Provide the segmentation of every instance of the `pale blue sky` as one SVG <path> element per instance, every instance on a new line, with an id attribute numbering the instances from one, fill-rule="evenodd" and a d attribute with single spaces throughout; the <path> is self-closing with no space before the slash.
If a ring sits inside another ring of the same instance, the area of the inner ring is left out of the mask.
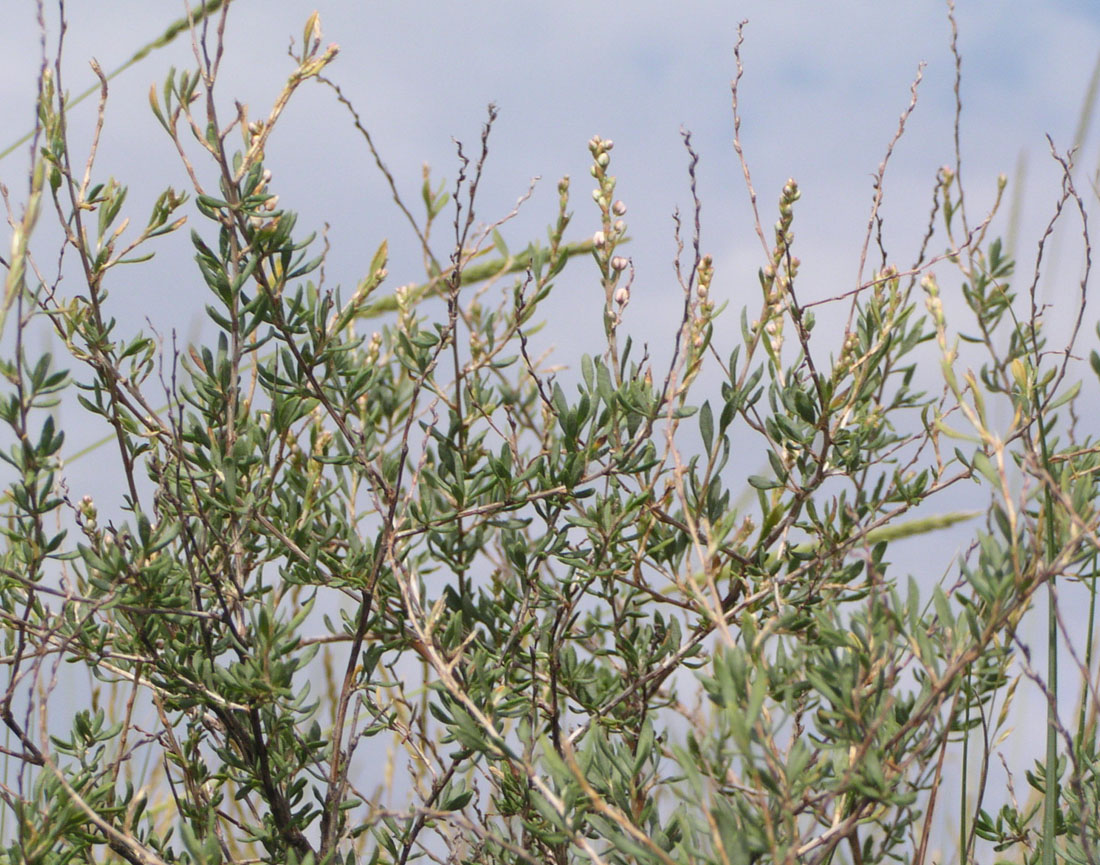
<path id="1" fill-rule="evenodd" d="M 758 306 L 757 269 L 763 262 L 731 136 L 730 88 L 737 23 L 747 18 L 741 98 L 744 143 L 766 228 L 773 223 L 779 189 L 793 175 L 803 190 L 794 225 L 803 303 L 853 288 L 872 195 L 871 179 L 895 130 L 919 64 L 926 63 L 917 107 L 886 176 L 883 212 L 889 256 L 902 267 L 913 259 L 926 222 L 935 171 L 953 160 L 954 71 L 946 4 L 939 2 L 715 2 L 551 3 L 238 0 L 232 6 L 221 92 L 224 118 L 237 98 L 262 117 L 292 67 L 284 51 L 315 7 L 321 12 L 325 40 L 342 46 L 330 72 L 357 106 L 406 198 L 418 213 L 421 165 L 454 183 L 456 136 L 473 151 L 490 100 L 500 107 L 478 213 L 488 221 L 507 213 L 535 175 L 543 177 L 535 195 L 503 233 L 515 249 L 540 236 L 555 213 L 557 179 L 573 177 L 573 238 L 589 237 L 597 226 L 586 142 L 593 133 L 616 139 L 613 163 L 633 242 L 626 248 L 638 270 L 625 325 L 659 357 L 668 348 L 681 303 L 671 268 L 673 208 L 690 206 L 681 127 L 693 131 L 703 209 L 703 246 L 718 262 L 713 296 L 730 302 L 728 351 L 742 305 Z M 1037 239 L 1058 192 L 1059 174 L 1047 151 L 1046 132 L 1061 150 L 1069 148 L 1100 43 L 1100 8 L 1085 3 L 961 1 L 957 12 L 963 65 L 963 175 L 976 210 L 990 203 L 997 173 L 1013 174 L 1022 155 L 1027 166 L 1019 250 L 1022 271 L 1030 271 Z M 362 142 L 327 89 L 309 84 L 299 92 L 266 152 L 282 206 L 298 211 L 302 230 L 331 225 L 327 282 L 354 286 L 383 237 L 391 244 L 390 287 L 419 278 L 417 247 Z M 146 103 L 150 84 L 162 82 L 169 66 L 193 65 L 189 39 L 179 39 L 112 82 L 98 176 L 115 175 L 132 186 L 127 206 L 140 219 L 164 184 L 186 187 L 186 176 Z M 122 326 L 143 327 L 147 318 L 167 337 L 174 327 L 184 340 L 194 336 L 205 298 L 185 234 L 159 241 L 157 260 L 115 277 L 113 297 Z M 75 92 L 90 84 L 89 57 L 111 70 L 183 11 L 183 3 L 118 0 L 109 5 L 70 3 L 65 84 Z M 548 309 L 540 346 L 556 346 L 563 362 L 602 348 L 599 290 L 590 262 L 579 261 L 567 271 Z M 22 132 L 30 122 L 38 41 L 32 3 L 24 3 L 0 35 L 8 72 L 0 81 L 3 128 Z M 1081 260 L 1071 231 L 1053 260 L 1047 296 L 1067 312 Z M 89 101 L 72 112 L 73 147 L 79 154 L 95 112 Z M 26 157 L 21 151 L 0 164 L 0 178 L 18 194 Z M 1100 150 L 1093 134 L 1079 159 L 1091 176 Z"/>
<path id="2" fill-rule="evenodd" d="M 872 195 L 871 178 L 896 127 L 919 63 L 926 63 L 918 105 L 887 173 L 883 210 L 889 255 L 902 266 L 912 260 L 925 225 L 935 170 L 953 159 L 954 68 L 945 3 L 937 2 L 616 2 L 385 2 L 238 0 L 232 5 L 221 91 L 224 118 L 237 98 L 262 117 L 292 67 L 284 51 L 315 7 L 321 14 L 325 39 L 342 47 L 330 74 L 355 102 L 407 199 L 416 210 L 422 163 L 453 183 L 456 136 L 473 151 L 490 100 L 500 108 L 478 212 L 487 221 L 507 213 L 535 175 L 543 176 L 535 195 L 503 234 L 516 249 L 543 233 L 556 208 L 556 182 L 564 173 L 573 177 L 573 239 L 589 236 L 597 226 L 586 142 L 593 133 L 616 139 L 613 164 L 627 212 L 637 276 L 625 325 L 659 357 L 669 344 L 681 302 L 672 274 L 672 210 L 691 206 L 680 127 L 693 131 L 703 209 L 703 245 L 718 261 L 713 296 L 730 302 L 727 324 L 734 332 L 741 305 L 757 306 L 756 270 L 763 263 L 731 137 L 730 89 L 737 24 L 747 18 L 741 103 L 744 141 L 765 227 L 773 223 L 779 189 L 793 175 L 803 188 L 794 223 L 803 302 L 853 288 Z M 1047 152 L 1047 132 L 1062 151 L 1070 146 L 1100 41 L 1100 8 L 1093 3 L 961 0 L 957 9 L 963 66 L 963 174 L 976 209 L 990 202 L 997 173 L 1013 174 L 1021 154 L 1027 165 L 1019 255 L 1023 271 L 1031 270 L 1036 241 L 1058 192 L 1059 174 Z M 299 212 L 303 230 L 331 224 L 328 282 L 353 286 L 383 237 L 390 241 L 390 287 L 419 278 L 417 249 L 365 147 L 326 88 L 306 85 L 296 97 L 266 153 L 282 205 Z M 165 184 L 187 187 L 174 150 L 147 107 L 148 86 L 162 82 L 169 66 L 193 65 L 189 40 L 181 38 L 113 81 L 98 169 L 131 185 L 128 206 L 139 220 Z M 121 325 L 194 335 L 205 299 L 185 233 L 159 242 L 156 261 L 117 275 L 113 290 Z M 110 4 L 68 3 L 66 87 L 79 92 L 94 80 L 86 62 L 94 56 L 109 71 L 183 12 L 183 2 L 116 0 Z M 548 326 L 539 338 L 565 361 L 601 350 L 600 293 L 589 262 L 569 268 L 547 310 Z M 0 120 L 12 139 L 30 125 L 38 43 L 33 3 L 8 10 L 0 37 L 6 73 L 0 80 Z M 1071 231 L 1055 256 L 1047 297 L 1068 312 L 1081 260 Z M 18 198 L 26 162 L 25 150 L 0 163 L 0 178 Z M 88 101 L 71 116 L 73 149 L 80 154 L 95 112 Z M 1091 177 L 1100 150 L 1094 133 L 1078 159 Z M 100 434 L 69 435 L 74 448 Z M 46 3 L 53 43 L 57 10 Z"/>
<path id="3" fill-rule="evenodd" d="M 453 136 L 474 146 L 488 101 L 500 106 L 480 212 L 488 220 L 507 212 L 535 174 L 544 178 L 537 193 L 505 236 L 520 247 L 553 217 L 557 178 L 573 176 L 576 236 L 595 230 L 585 141 L 594 133 L 617 140 L 613 164 L 628 214 L 638 275 L 628 322 L 658 342 L 665 311 L 678 304 L 671 281 L 671 211 L 689 204 L 680 126 L 694 132 L 704 210 L 704 245 L 719 260 L 717 290 L 734 301 L 754 286 L 760 254 L 732 147 L 729 86 L 737 21 L 747 18 L 742 94 L 743 134 L 765 224 L 772 222 L 778 190 L 789 175 L 804 189 L 795 222 L 805 293 L 822 297 L 853 286 L 871 196 L 870 179 L 896 126 L 919 62 L 927 62 L 919 104 L 887 177 L 884 210 L 891 253 L 902 264 L 912 258 L 926 214 L 935 169 L 951 159 L 952 70 L 945 3 L 936 2 L 644 2 L 622 3 L 381 2 L 237 0 L 231 14 L 222 97 L 250 103 L 254 117 L 264 112 L 291 68 L 284 49 L 314 7 L 320 10 L 327 40 L 341 44 L 341 55 L 330 70 L 359 108 L 404 192 L 415 203 L 422 162 L 452 182 L 455 174 Z M 1061 149 L 1069 146 L 1100 39 L 1100 8 L 1085 2 L 963 2 L 958 10 L 964 67 L 964 170 L 975 204 L 988 201 L 997 172 L 1012 174 L 1019 154 L 1028 155 L 1027 210 L 1021 253 L 1048 210 L 1058 178 L 1042 135 L 1049 132 Z M 267 154 L 282 204 L 300 212 L 303 227 L 331 223 L 330 281 L 354 284 L 383 236 L 391 242 L 393 284 L 416 278 L 414 247 L 365 148 L 327 90 L 308 86 L 299 93 Z M 131 184 L 132 205 L 142 214 L 163 183 L 186 184 L 170 144 L 148 110 L 146 94 L 170 66 L 192 62 L 186 39 L 153 55 L 113 83 L 100 167 Z M 110 4 L 69 3 L 68 86 L 77 91 L 92 81 L 88 57 L 111 69 L 182 11 L 183 3 L 118 0 Z M 29 121 L 37 38 L 31 3 L 24 3 L 0 34 L 8 71 L 0 83 L 3 129 L 23 130 Z M 158 264 L 171 289 L 150 297 L 148 270 L 118 289 L 128 310 L 148 312 L 159 325 L 179 325 L 198 306 L 194 281 L 178 281 L 191 250 L 177 241 L 162 244 Z M 0 164 L 0 178 L 17 191 L 25 157 L 17 155 Z M 593 306 L 588 338 L 599 340 L 599 314 Z M 77 112 L 74 129 L 93 115 L 88 102 Z M 1090 172 L 1097 161 L 1095 143 L 1082 156 Z M 586 339 L 572 315 L 567 339 Z M 580 309 L 583 294 L 558 299 Z M 582 265 L 575 285 L 588 282 Z"/>
<path id="4" fill-rule="evenodd" d="M 631 2 L 387 2 L 236 0 L 232 8 L 221 90 L 224 118 L 234 98 L 250 104 L 253 117 L 263 115 L 292 67 L 284 51 L 315 7 L 321 12 L 326 41 L 339 42 L 342 53 L 329 71 L 355 102 L 406 197 L 416 207 L 422 163 L 453 183 L 456 163 L 452 136 L 474 148 L 490 100 L 500 107 L 478 213 L 488 221 L 508 212 L 536 174 L 544 180 L 505 236 L 515 248 L 543 234 L 556 209 L 556 180 L 566 173 L 573 177 L 575 239 L 597 228 L 586 143 L 593 133 L 616 139 L 613 164 L 627 212 L 637 276 L 625 326 L 660 352 L 668 343 L 681 301 L 672 276 L 671 212 L 690 205 L 681 126 L 694 132 L 703 209 L 703 247 L 717 258 L 714 296 L 731 302 L 730 328 L 742 304 L 757 305 L 756 270 L 763 261 L 731 139 L 730 91 L 737 23 L 748 18 L 741 97 L 743 136 L 765 226 L 774 222 L 777 194 L 789 175 L 799 180 L 804 196 L 795 209 L 796 252 L 802 260 L 800 295 L 805 302 L 853 288 L 871 200 L 871 179 L 904 108 L 919 63 L 926 62 L 919 103 L 887 174 L 883 209 L 889 253 L 901 266 L 911 261 L 924 229 L 936 168 L 952 161 L 953 64 L 945 2 Z M 963 68 L 963 174 L 975 207 L 989 203 L 998 172 L 1013 174 L 1022 154 L 1027 165 L 1019 254 L 1022 270 L 1030 270 L 1038 235 L 1058 192 L 1059 174 L 1047 152 L 1047 132 L 1060 150 L 1069 148 L 1100 41 L 1100 7 L 1093 3 L 960 0 L 958 16 Z M 383 237 L 391 243 L 390 287 L 419 278 L 415 245 L 358 135 L 327 89 L 308 85 L 300 91 L 267 151 L 281 205 L 299 211 L 301 228 L 331 227 L 328 282 L 354 286 Z M 173 148 L 147 108 L 148 86 L 162 81 L 169 67 L 193 64 L 189 40 L 181 38 L 112 82 L 98 176 L 115 175 L 132 187 L 128 206 L 139 220 L 164 185 L 187 186 Z M 184 11 L 183 2 L 116 0 L 110 4 L 70 3 L 65 85 L 76 92 L 93 82 L 88 59 L 112 69 Z M 205 290 L 193 270 L 191 247 L 183 234 L 159 242 L 155 262 L 118 275 L 112 289 L 123 326 L 178 328 L 185 339 L 200 321 Z M 6 71 L 0 78 L 0 125 L 12 140 L 30 125 L 38 40 L 32 2 L 8 8 L 0 35 Z M 578 262 L 562 280 L 541 339 L 558 346 L 563 360 L 601 349 L 599 293 L 588 262 Z M 1070 232 L 1054 262 L 1048 299 L 1072 295 L 1081 257 Z M 23 150 L 0 163 L 0 177 L 18 200 L 27 161 Z M 95 112 L 88 101 L 71 116 L 73 149 L 80 154 Z M 1100 151 L 1093 133 L 1078 159 L 1091 177 Z M 54 40 L 56 9 L 46 3 Z M 53 261 L 49 243 L 41 243 L 43 259 Z"/>

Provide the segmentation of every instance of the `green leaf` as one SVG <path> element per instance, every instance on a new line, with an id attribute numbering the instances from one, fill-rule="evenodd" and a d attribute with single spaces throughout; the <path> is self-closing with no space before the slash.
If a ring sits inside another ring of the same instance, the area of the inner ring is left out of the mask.
<path id="1" fill-rule="evenodd" d="M 712 450 L 713 444 L 713 416 L 709 401 L 705 401 L 702 405 L 699 412 L 699 422 L 700 432 L 703 442 L 705 452 L 709 454 Z"/>

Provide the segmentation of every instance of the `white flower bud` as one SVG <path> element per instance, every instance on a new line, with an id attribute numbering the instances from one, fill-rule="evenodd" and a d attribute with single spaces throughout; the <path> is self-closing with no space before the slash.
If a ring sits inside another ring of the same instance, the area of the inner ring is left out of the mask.
<path id="1" fill-rule="evenodd" d="M 606 243 L 606 237 L 603 231 L 597 231 L 593 237 L 593 244 L 598 249 L 603 248 Z"/>
<path id="2" fill-rule="evenodd" d="M 616 216 L 623 216 L 627 212 L 627 208 L 624 202 L 618 199 L 613 206 L 613 211 Z"/>
<path id="3" fill-rule="evenodd" d="M 611 261 L 610 264 L 612 268 L 617 271 L 623 271 L 628 265 L 628 259 L 620 256 L 614 256 Z"/>
<path id="4" fill-rule="evenodd" d="M 623 286 L 617 289 L 614 296 L 614 300 L 620 307 L 625 306 L 629 299 L 629 290 L 627 287 Z"/>

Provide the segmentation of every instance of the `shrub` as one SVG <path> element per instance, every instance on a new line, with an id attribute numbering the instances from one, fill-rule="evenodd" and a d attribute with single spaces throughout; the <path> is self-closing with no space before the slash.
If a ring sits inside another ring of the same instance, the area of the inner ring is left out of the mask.
<path id="1" fill-rule="evenodd" d="M 595 220 L 575 230 L 565 178 L 547 240 L 510 253 L 498 229 L 474 219 L 495 109 L 475 150 L 461 147 L 453 193 L 424 178 L 424 217 L 412 219 L 427 262 L 424 279 L 392 290 L 384 242 L 353 291 L 327 287 L 317 244 L 280 200 L 263 154 L 289 100 L 309 82 L 325 84 L 359 118 L 327 73 L 338 49 L 323 47 L 317 14 L 306 23 L 289 81 L 261 120 L 240 105 L 230 118 L 213 94 L 228 9 L 211 2 L 192 18 L 197 67 L 169 74 L 150 106 L 178 150 L 191 191 L 164 190 L 143 228 L 130 227 L 125 185 L 96 177 L 95 155 L 72 152 L 59 64 L 41 75 L 28 197 L 13 224 L 6 270 L 3 421 L 10 433 L 0 604 L 4 618 L 7 862 L 407 862 L 416 857 L 475 863 L 695 863 L 928 861 L 935 822 L 954 796 L 960 860 L 1007 849 L 1019 861 L 1096 861 L 1095 714 L 1090 696 L 1072 722 L 1056 714 L 1057 669 L 1036 672 L 1014 634 L 1040 591 L 1049 594 L 1051 648 L 1059 633 L 1057 585 L 1095 575 L 1097 449 L 1077 430 L 1071 341 L 1055 350 L 1045 344 L 1033 281 L 1019 294 L 991 212 L 974 221 L 954 169 L 939 171 L 921 256 L 905 269 L 883 260 L 855 292 L 822 300 L 801 289 L 792 241 L 799 185 L 783 186 L 761 271 L 758 312 L 722 311 L 714 263 L 700 248 L 694 148 L 685 134 L 695 210 L 677 230 L 683 316 L 666 366 L 633 345 L 623 321 L 634 275 L 608 139 L 591 138 Z M 187 220 L 216 340 L 183 348 L 117 326 L 108 296 L 121 266 L 136 267 Z M 575 382 L 555 374 L 528 344 L 547 296 L 575 258 L 594 262 L 606 348 L 574 360 Z M 1049 703 L 1048 755 L 1027 780 L 1045 799 L 988 806 L 991 759 L 1022 670 Z M 92 497 L 74 500 L 64 483 L 64 434 L 53 411 L 60 402 L 107 429 L 121 468 L 124 508 L 107 520 Z M 990 497 L 970 550 L 943 585 L 921 586 L 891 562 L 891 544 L 975 517 L 940 504 L 963 482 L 982 484 Z M 35 221 L 52 210 L 83 284 L 72 291 L 30 251 Z M 85 705 L 64 718 L 58 695 L 77 667 L 96 683 Z M 55 330 L 65 361 L 31 349 L 23 335 L 40 318 Z M 1054 216 L 1086 211 L 1064 156 L 1064 185 Z M 745 479 L 731 463 L 733 451 L 757 454 L 768 469 Z M 815 330 L 815 315 L 838 310 L 846 326 Z M 961 758 L 962 789 L 948 782 L 947 755 Z"/>

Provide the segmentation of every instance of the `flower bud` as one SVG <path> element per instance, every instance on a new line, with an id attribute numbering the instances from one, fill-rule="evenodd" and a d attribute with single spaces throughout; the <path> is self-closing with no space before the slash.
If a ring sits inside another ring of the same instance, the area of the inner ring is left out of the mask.
<path id="1" fill-rule="evenodd" d="M 91 496 L 85 494 L 78 505 L 78 510 L 84 521 L 85 527 L 92 530 L 96 529 L 97 521 L 97 508 Z"/>
<path id="2" fill-rule="evenodd" d="M 606 237 L 603 231 L 597 231 L 593 237 L 593 244 L 598 249 L 603 248 L 606 243 Z"/>
<path id="3" fill-rule="evenodd" d="M 629 299 L 629 288 L 622 286 L 616 290 L 614 297 L 615 302 L 621 307 L 626 305 Z"/>
<path id="4" fill-rule="evenodd" d="M 615 215 L 620 217 L 625 215 L 627 208 L 624 202 L 618 199 L 614 204 L 612 209 Z"/>
<path id="5" fill-rule="evenodd" d="M 617 271 L 623 271 L 628 265 L 628 259 L 620 256 L 616 256 L 611 259 L 610 266 Z"/>

